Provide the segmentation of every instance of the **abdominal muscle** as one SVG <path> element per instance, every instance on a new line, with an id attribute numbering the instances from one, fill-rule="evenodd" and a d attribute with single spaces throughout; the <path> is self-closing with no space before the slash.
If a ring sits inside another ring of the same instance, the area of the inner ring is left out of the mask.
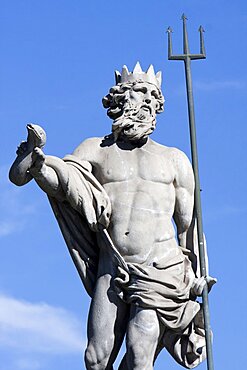
<path id="1" fill-rule="evenodd" d="M 115 246 L 124 258 L 126 262 L 132 263 L 149 264 L 154 264 L 167 253 L 167 249 L 178 247 L 174 237 L 175 235 L 174 228 L 171 220 L 174 208 L 174 190 L 173 185 L 162 184 L 143 181 L 128 183 L 128 190 L 125 182 L 111 183 L 105 184 L 104 186 L 110 198 L 112 206 L 112 214 L 108 231 Z"/>

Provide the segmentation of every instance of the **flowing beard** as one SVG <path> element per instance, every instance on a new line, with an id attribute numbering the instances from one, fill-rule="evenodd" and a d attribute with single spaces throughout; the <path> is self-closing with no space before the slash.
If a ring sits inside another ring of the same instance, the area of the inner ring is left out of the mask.
<path id="1" fill-rule="evenodd" d="M 115 141 L 121 137 L 123 140 L 132 141 L 138 141 L 145 138 L 153 132 L 156 126 L 156 113 L 154 109 L 148 105 L 143 103 L 132 105 L 127 101 L 123 109 L 123 114 L 113 122 L 112 128 L 112 132 L 114 136 Z"/>

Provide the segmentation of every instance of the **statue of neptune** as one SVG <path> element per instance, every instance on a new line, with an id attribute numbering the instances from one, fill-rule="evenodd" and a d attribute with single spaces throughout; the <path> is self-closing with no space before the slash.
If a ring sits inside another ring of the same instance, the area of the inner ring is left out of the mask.
<path id="1" fill-rule="evenodd" d="M 22 185 L 33 178 L 47 194 L 70 253 L 85 287 L 92 299 L 88 321 L 88 343 L 85 355 L 86 369 L 91 370 L 113 369 L 113 365 L 125 336 L 127 350 L 118 369 L 125 370 L 151 370 L 160 350 L 165 347 L 180 365 L 189 368 L 197 366 L 205 357 L 205 342 L 201 307 L 195 298 L 201 294 L 206 281 L 196 274 L 196 255 L 193 251 L 193 238 L 190 234 L 193 226 L 194 177 L 190 162 L 184 153 L 177 149 L 160 145 L 149 138 L 156 126 L 156 114 L 163 111 L 164 99 L 161 90 L 161 72 L 155 74 L 152 64 L 145 73 L 138 62 L 132 73 L 124 66 L 121 74 L 116 71 L 116 84 L 102 100 L 108 115 L 113 121 L 111 134 L 102 138 L 91 138 L 84 141 L 69 155 L 62 159 L 52 156 L 46 156 L 42 150 L 45 141 L 44 132 L 38 125 L 28 125 L 29 135 L 27 141 L 22 143 L 17 151 L 17 158 L 10 171 L 10 180 L 18 185 Z M 174 231 L 173 220 L 176 226 L 177 238 Z"/>

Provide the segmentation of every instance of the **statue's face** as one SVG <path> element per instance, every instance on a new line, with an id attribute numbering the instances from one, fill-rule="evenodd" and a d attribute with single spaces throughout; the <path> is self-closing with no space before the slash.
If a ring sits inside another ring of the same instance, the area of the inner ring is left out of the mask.
<path id="1" fill-rule="evenodd" d="M 128 101 L 130 104 L 130 106 L 138 106 L 140 110 L 139 109 L 138 117 L 137 115 L 138 120 L 144 120 L 149 119 L 150 116 L 154 117 L 156 115 L 156 111 L 158 104 L 157 100 L 159 96 L 159 94 L 158 90 L 155 85 L 145 82 L 137 82 L 139 83 L 133 85 L 133 87 L 129 90 L 129 94 Z"/>
<path id="2" fill-rule="evenodd" d="M 156 113 L 162 111 L 163 99 L 161 93 L 155 85 L 147 82 L 138 81 L 132 84 L 127 85 L 125 90 L 122 86 L 118 88 L 120 91 L 112 92 L 112 101 L 111 114 L 119 114 L 114 120 L 112 127 L 112 131 L 116 140 L 120 137 L 125 140 L 136 141 L 145 138 L 152 133 L 156 125 Z"/>

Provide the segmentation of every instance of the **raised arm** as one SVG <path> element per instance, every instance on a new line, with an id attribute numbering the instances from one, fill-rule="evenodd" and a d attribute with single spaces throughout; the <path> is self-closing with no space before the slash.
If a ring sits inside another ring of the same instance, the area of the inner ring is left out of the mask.
<path id="1" fill-rule="evenodd" d="M 33 162 L 31 167 L 29 171 L 41 189 L 49 195 L 52 196 L 56 196 L 60 190 L 60 186 L 59 179 L 54 169 L 46 164 L 45 161 L 46 161 L 46 157 L 42 150 L 39 148 L 35 148 L 33 152 Z"/>
<path id="2" fill-rule="evenodd" d="M 64 195 L 60 181 L 62 175 L 67 173 L 66 163 L 56 157 L 45 155 L 42 149 L 46 142 L 46 134 L 44 130 L 41 126 L 33 124 L 27 124 L 28 135 L 27 140 L 21 143 L 17 150 L 17 156 L 10 169 L 9 176 L 11 182 L 18 186 L 22 186 L 29 182 L 33 177 L 41 189 L 49 195 L 63 199 Z M 92 170 L 91 164 L 97 162 L 98 149 L 102 140 L 101 138 L 92 138 L 86 140 L 79 145 L 74 152 L 73 155 L 82 161 L 87 161 L 87 169 Z"/>
<path id="3" fill-rule="evenodd" d="M 10 169 L 9 173 L 9 177 L 11 182 L 18 186 L 22 186 L 29 182 L 33 177 L 44 191 L 50 195 L 54 195 L 58 190 L 59 186 L 59 182 L 56 173 L 53 169 L 48 167 L 45 163 L 46 157 L 41 148 L 43 148 L 46 142 L 46 134 L 44 130 L 41 126 L 34 124 L 30 123 L 26 126 L 28 133 L 27 140 L 22 142 L 18 148 L 16 152 L 17 156 Z"/>
<path id="4" fill-rule="evenodd" d="M 46 160 L 46 157 L 42 150 L 38 148 L 35 148 L 33 154 L 33 164 L 30 170 L 31 175 L 33 176 L 40 187 L 48 194 L 52 196 L 61 196 L 61 187 L 59 183 L 59 179 L 55 170 L 49 165 L 49 161 Z M 92 165 L 95 161 L 95 156 L 97 155 L 99 143 L 102 140 L 98 138 L 92 138 L 84 141 L 74 150 L 73 155 L 82 161 L 87 161 L 87 169 L 92 169 Z"/>

